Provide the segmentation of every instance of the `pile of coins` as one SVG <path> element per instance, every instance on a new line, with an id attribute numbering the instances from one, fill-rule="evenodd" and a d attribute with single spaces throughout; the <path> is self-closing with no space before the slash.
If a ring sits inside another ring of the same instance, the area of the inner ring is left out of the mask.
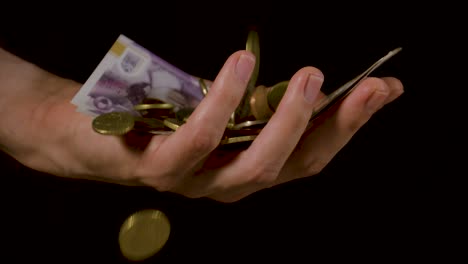
<path id="1" fill-rule="evenodd" d="M 170 134 L 178 129 L 188 118 L 192 110 L 183 109 L 176 112 L 172 111 L 173 106 L 169 104 L 161 102 L 155 99 L 146 99 L 154 102 L 135 105 L 135 109 L 141 111 L 142 117 L 136 116 L 129 112 L 112 112 L 99 115 L 92 122 L 93 129 L 100 134 L 122 136 L 133 130 L 159 135 Z M 222 145 L 250 141 L 254 139 L 261 130 L 261 126 L 265 124 L 268 120 L 251 120 L 236 124 L 230 122 L 227 127 L 223 138 L 220 143 Z"/>
<path id="2" fill-rule="evenodd" d="M 271 87 L 255 86 L 259 71 L 260 55 L 260 46 L 257 32 L 250 30 L 245 48 L 256 56 L 256 64 L 241 103 L 232 114 L 220 144 L 221 145 L 253 141 L 276 110 L 288 86 L 289 81 L 283 81 Z M 114 112 L 102 114 L 94 118 L 92 125 L 95 131 L 101 134 L 121 136 L 133 130 L 159 135 L 171 134 L 184 124 L 194 109 L 177 109 L 171 104 L 156 99 L 146 98 L 142 103 L 134 106 L 134 110 L 139 111 L 140 117 L 128 112 Z M 314 110 L 309 123 L 309 127 L 323 113 L 342 100 L 365 78 L 378 67 L 402 49 L 398 48 L 391 51 L 358 76 L 337 89 L 320 101 Z M 209 88 L 203 79 L 199 79 L 202 92 L 205 96 L 209 92 Z"/>

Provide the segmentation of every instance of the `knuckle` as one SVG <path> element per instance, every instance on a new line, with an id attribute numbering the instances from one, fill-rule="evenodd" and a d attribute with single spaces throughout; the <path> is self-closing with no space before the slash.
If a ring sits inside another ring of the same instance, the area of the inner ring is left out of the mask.
<path id="1" fill-rule="evenodd" d="M 156 175 L 150 171 L 146 171 L 142 173 L 136 178 L 139 178 L 142 183 L 155 189 L 159 192 L 167 192 L 175 190 L 180 184 L 179 176 L 178 178 L 177 175 L 169 174 L 162 174 Z"/>
<path id="2" fill-rule="evenodd" d="M 167 178 L 165 179 L 160 179 L 152 186 L 159 192 L 168 192 L 174 190 L 177 186 L 176 182 L 172 180 L 168 180 Z"/>
<path id="3" fill-rule="evenodd" d="M 113 176 L 110 176 L 116 178 L 120 181 L 126 182 L 130 182 L 138 180 L 138 177 L 134 174 L 132 172 L 130 168 L 121 168 L 117 166 L 111 166 L 107 167 L 112 169 L 112 171 L 108 174 Z"/>
<path id="4" fill-rule="evenodd" d="M 279 174 L 280 169 L 279 169 L 277 165 L 271 164 L 266 164 L 262 165 L 255 165 L 253 169 L 249 170 L 252 171 L 247 179 L 250 183 L 252 183 L 269 186 L 275 182 Z"/>
<path id="5" fill-rule="evenodd" d="M 385 81 L 381 78 L 375 77 L 370 76 L 372 77 L 368 77 L 364 80 L 363 81 L 361 85 L 365 85 L 371 87 L 385 87 L 387 86 Z M 381 90 L 380 88 L 379 90 Z"/>
<path id="6" fill-rule="evenodd" d="M 323 169 L 327 166 L 328 162 L 328 160 L 321 158 L 316 158 L 306 163 L 305 167 L 304 165 L 304 171 L 308 174 L 305 176 L 310 176 L 318 174 L 323 171 Z"/>
<path id="7" fill-rule="evenodd" d="M 346 132 L 347 130 L 349 134 L 353 134 L 357 132 L 370 118 L 370 116 L 368 115 L 362 115 L 349 121 L 346 127 Z"/>
<path id="8" fill-rule="evenodd" d="M 193 139 L 190 147 L 189 147 L 191 151 L 195 154 L 203 154 L 201 155 L 208 153 L 212 151 L 218 146 L 219 142 L 219 138 L 212 132 L 210 132 L 198 130 L 193 135 Z"/>
<path id="9" fill-rule="evenodd" d="M 218 202 L 225 203 L 234 203 L 239 201 L 252 194 L 254 192 L 250 190 L 240 189 L 235 189 L 237 190 L 233 190 L 226 192 L 219 192 L 213 193 L 207 196 L 208 198 Z"/>

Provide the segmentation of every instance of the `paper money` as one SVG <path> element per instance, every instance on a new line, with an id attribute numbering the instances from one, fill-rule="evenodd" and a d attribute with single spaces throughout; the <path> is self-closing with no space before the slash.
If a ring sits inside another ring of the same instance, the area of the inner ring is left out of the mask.
<path id="1" fill-rule="evenodd" d="M 129 112 L 137 115 L 141 114 L 134 109 L 135 105 L 142 103 L 145 98 L 154 98 L 173 105 L 175 110 L 190 108 L 194 109 L 204 97 L 200 83 L 200 79 L 184 72 L 136 43 L 124 35 L 120 35 L 114 44 L 82 87 L 71 101 L 77 107 L 77 111 L 93 116 L 113 112 Z"/>

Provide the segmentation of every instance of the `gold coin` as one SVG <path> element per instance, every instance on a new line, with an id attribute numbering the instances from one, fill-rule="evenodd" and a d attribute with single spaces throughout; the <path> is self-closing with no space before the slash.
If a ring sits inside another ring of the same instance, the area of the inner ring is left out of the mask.
<path id="1" fill-rule="evenodd" d="M 200 86 L 203 94 L 205 97 L 208 93 L 209 89 L 204 80 L 200 78 L 199 81 Z"/>
<path id="2" fill-rule="evenodd" d="M 251 115 L 250 102 L 250 98 L 252 94 L 255 90 L 255 85 L 257 81 L 259 73 L 260 59 L 260 50 L 259 37 L 257 31 L 251 30 L 248 35 L 246 45 L 246 50 L 250 52 L 254 55 L 256 59 L 253 71 L 250 78 L 248 83 L 245 92 L 241 101 L 235 110 L 230 120 L 231 123 L 236 123 L 240 122 L 250 115 Z"/>
<path id="3" fill-rule="evenodd" d="M 94 118 L 92 122 L 92 126 L 95 131 L 101 134 L 112 135 L 123 135 L 130 131 L 134 127 L 135 119 L 130 113 L 126 112 L 113 112 L 109 113 L 102 114 Z"/>
<path id="4" fill-rule="evenodd" d="M 220 144 L 223 145 L 237 143 L 243 142 L 252 141 L 258 136 L 256 135 L 249 135 L 245 136 L 231 137 L 221 140 Z"/>
<path id="5" fill-rule="evenodd" d="M 142 110 L 159 109 L 170 109 L 174 108 L 174 105 L 167 103 L 155 103 L 153 104 L 138 104 L 134 106 L 134 110 L 140 111 Z"/>
<path id="6" fill-rule="evenodd" d="M 271 109 L 268 104 L 267 98 L 268 92 L 270 88 L 268 88 L 262 85 L 256 87 L 250 99 L 250 105 L 251 113 L 255 118 L 256 119 L 260 120 L 272 118 L 271 117 L 274 113 Z"/>
<path id="7" fill-rule="evenodd" d="M 239 130 L 245 128 L 251 127 L 254 126 L 263 125 L 267 123 L 269 121 L 267 120 L 249 120 L 241 123 L 236 124 L 229 127 L 228 125 L 228 128 L 232 130 Z"/>
<path id="8" fill-rule="evenodd" d="M 146 127 L 153 129 L 162 129 L 166 127 L 163 122 L 163 121 L 160 120 L 155 118 L 136 118 L 135 121 L 136 121 L 135 126 L 139 126 Z"/>
<path id="9" fill-rule="evenodd" d="M 170 135 L 174 132 L 172 131 L 167 131 L 155 130 L 151 130 L 149 131 L 145 131 L 145 132 L 156 135 Z"/>
<path id="10" fill-rule="evenodd" d="M 267 97 L 268 105 L 273 112 L 277 109 L 280 102 L 285 93 L 289 83 L 289 81 L 283 81 L 278 83 L 271 87 L 267 95 Z"/>
<path id="11" fill-rule="evenodd" d="M 138 261 L 146 259 L 157 253 L 166 243 L 170 234 L 170 223 L 166 215 L 162 211 L 151 209 L 147 209 L 135 213 L 131 215 L 126 219 L 121 227 L 119 235 L 119 243 L 122 254 L 128 259 L 134 261 Z"/>
<path id="12" fill-rule="evenodd" d="M 253 30 L 249 32 L 246 44 L 246 50 L 251 52 L 255 55 L 256 59 L 255 65 L 250 79 L 249 84 L 251 87 L 255 87 L 256 82 L 258 78 L 259 73 L 260 59 L 260 46 L 258 33 Z"/>
<path id="13" fill-rule="evenodd" d="M 258 128 L 253 127 L 255 128 L 245 128 L 237 130 L 226 129 L 223 135 L 224 138 L 228 138 L 244 136 L 259 135 L 263 128 L 262 127 Z"/>
<path id="14" fill-rule="evenodd" d="M 164 125 L 175 131 L 176 130 L 183 124 L 183 122 L 178 120 L 179 119 L 170 118 L 166 118 L 168 119 L 164 119 L 163 124 L 164 122 Z"/>
<path id="15" fill-rule="evenodd" d="M 190 116 L 194 110 L 193 108 L 183 108 L 179 110 L 175 113 L 175 118 L 177 119 L 185 122 Z"/>

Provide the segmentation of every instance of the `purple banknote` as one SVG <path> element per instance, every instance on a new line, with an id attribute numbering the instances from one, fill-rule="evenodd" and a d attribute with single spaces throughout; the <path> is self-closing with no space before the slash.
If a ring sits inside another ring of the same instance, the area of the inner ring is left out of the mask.
<path id="1" fill-rule="evenodd" d="M 147 98 L 157 99 L 174 105 L 175 110 L 183 108 L 195 108 L 204 96 L 200 83 L 199 78 L 190 75 L 175 67 L 123 35 L 120 35 L 114 44 L 82 87 L 72 100 L 73 104 L 77 106 L 77 111 L 93 116 L 115 111 L 124 111 L 139 114 L 132 108 Z"/>

